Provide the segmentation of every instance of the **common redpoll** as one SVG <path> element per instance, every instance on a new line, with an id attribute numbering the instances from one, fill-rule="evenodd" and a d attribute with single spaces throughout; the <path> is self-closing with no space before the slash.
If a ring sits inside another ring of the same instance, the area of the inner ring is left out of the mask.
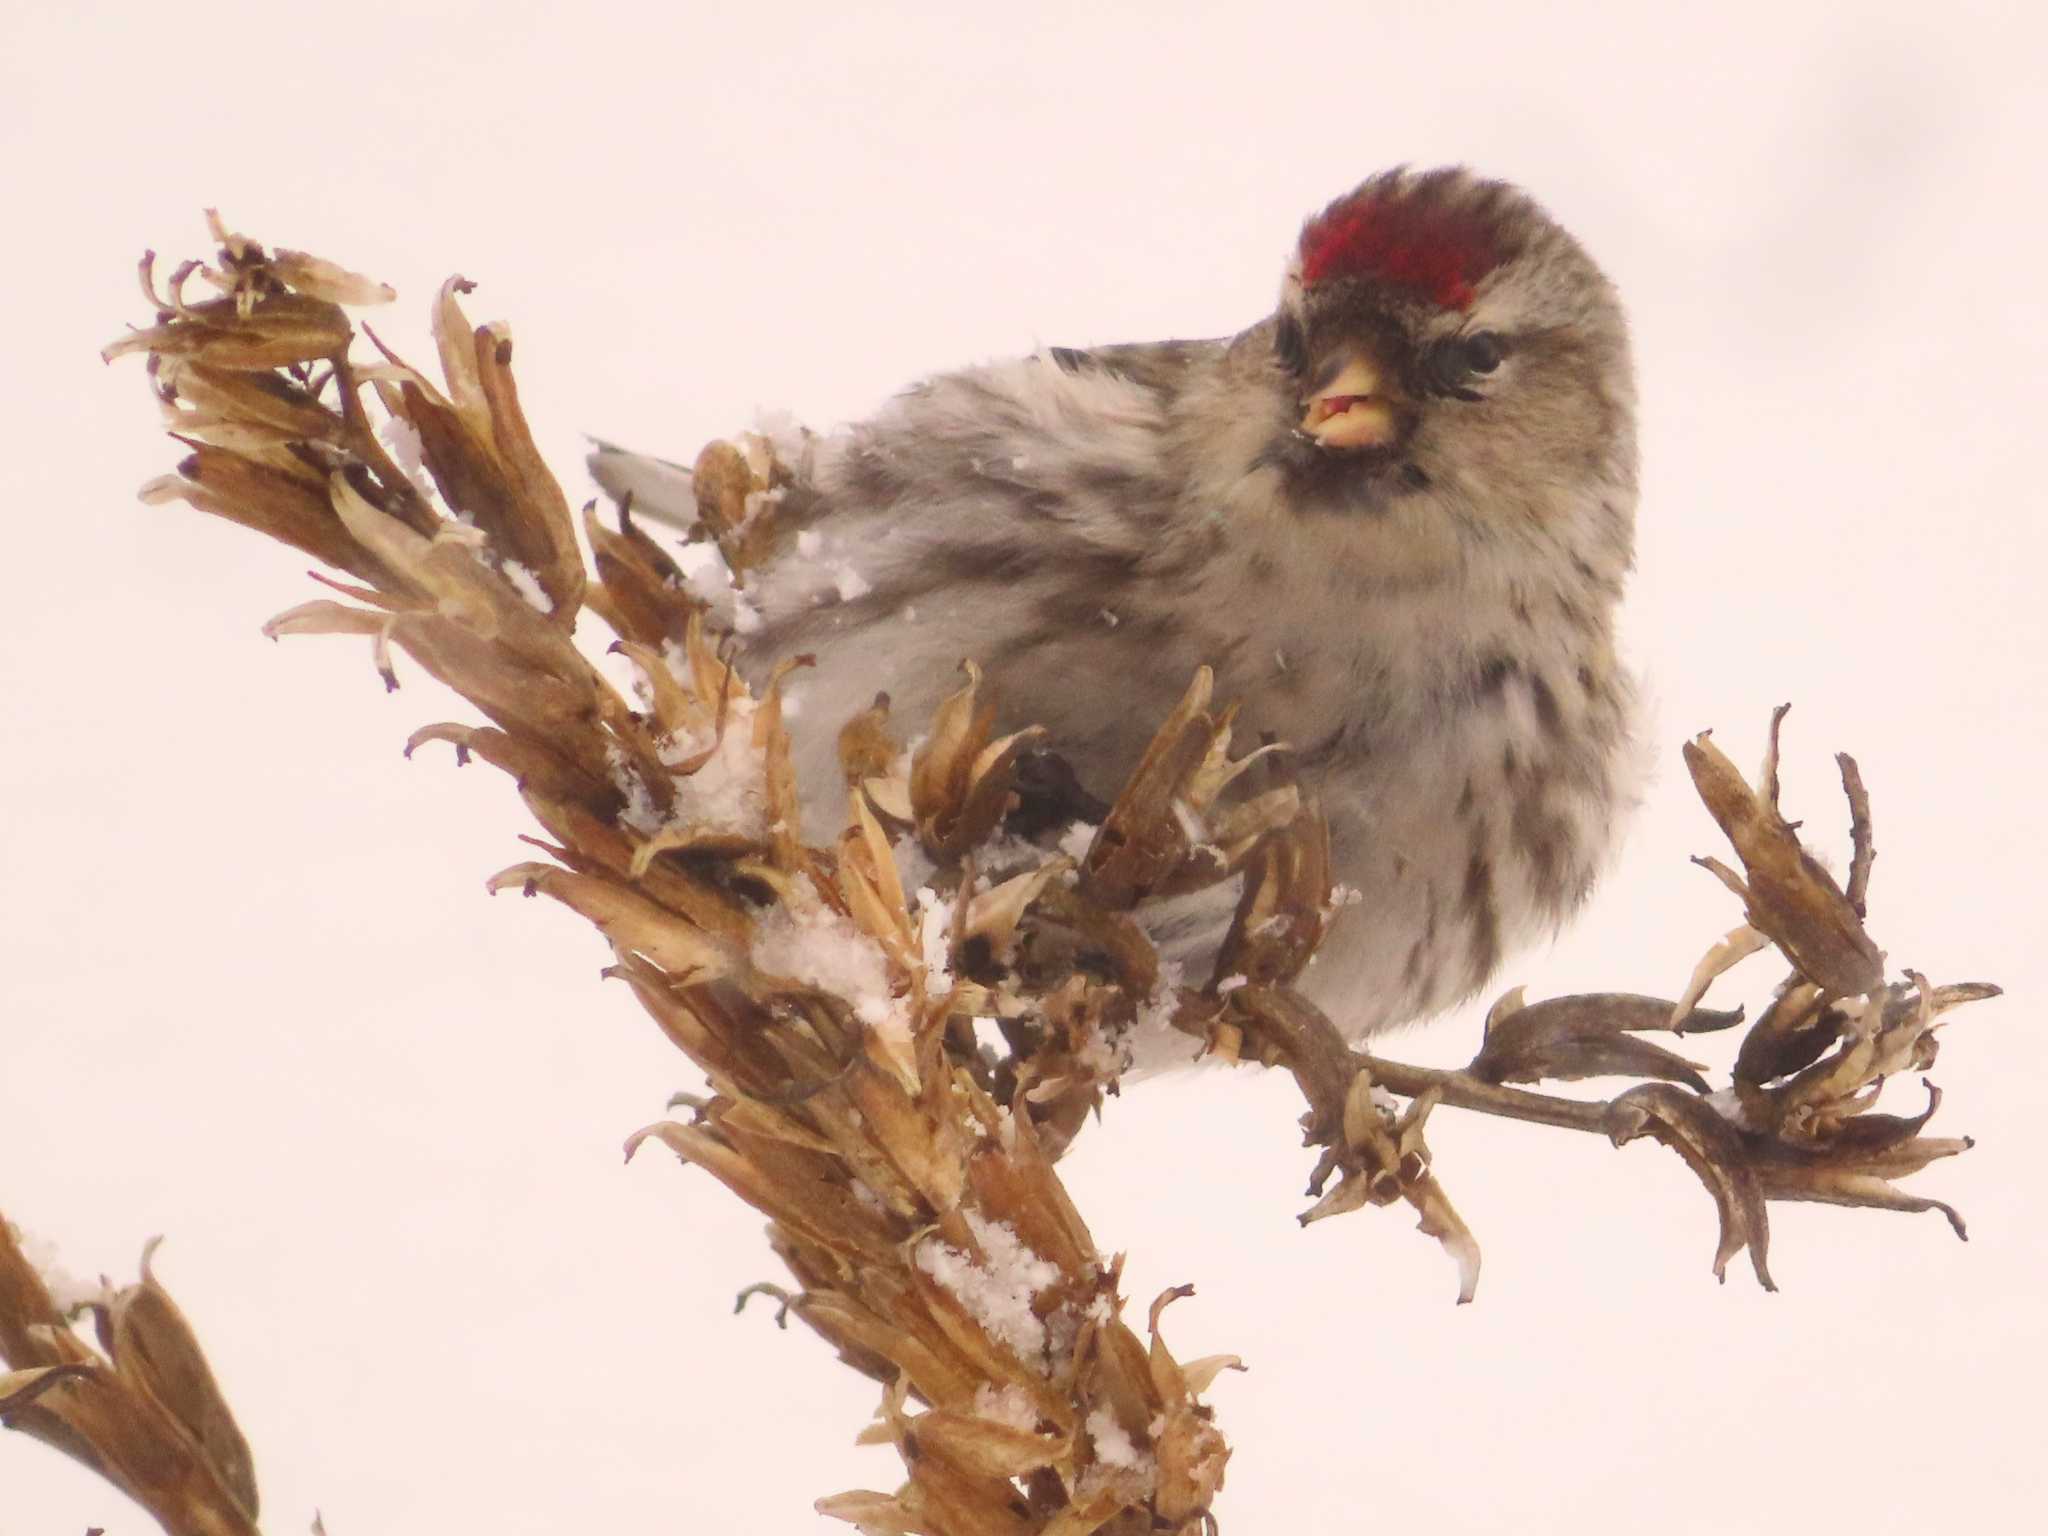
<path id="1" fill-rule="evenodd" d="M 883 688 L 901 720 L 920 721 L 957 685 L 963 656 L 983 666 L 1011 724 L 1039 723 L 1087 788 L 1111 797 L 1199 664 L 1215 668 L 1217 698 L 1243 700 L 1238 738 L 1290 743 L 1293 769 L 1326 810 L 1337 877 L 1362 895 L 1303 983 L 1354 1037 L 1433 1013 L 1479 989 L 1510 946 L 1557 926 L 1588 894 L 1630 795 L 1632 682 L 1615 657 L 1612 616 L 1631 562 L 1636 460 L 1629 342 L 1613 287 L 1575 241 L 1517 188 L 1448 169 L 1377 174 L 1309 220 L 1286 270 L 1277 311 L 1232 338 L 1053 350 L 928 379 L 848 430 L 809 441 L 775 515 L 782 551 L 748 577 L 738 628 L 746 661 L 814 652 L 797 731 L 806 792 L 819 804 L 840 804 L 833 732 Z M 656 515 L 691 515 L 685 472 L 604 446 L 591 459 L 599 483 Z"/>

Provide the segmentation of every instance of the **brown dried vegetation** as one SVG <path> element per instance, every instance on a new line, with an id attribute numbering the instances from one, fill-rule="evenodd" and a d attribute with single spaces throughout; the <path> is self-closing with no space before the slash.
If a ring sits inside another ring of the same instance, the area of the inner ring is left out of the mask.
<path id="1" fill-rule="evenodd" d="M 1179 1027 L 1217 1056 L 1284 1065 L 1305 1091 L 1314 1218 L 1405 1202 L 1458 1263 L 1461 1301 L 1477 1283 L 1479 1250 L 1435 1176 L 1423 1130 L 1442 1104 L 1673 1147 L 1705 1182 L 1721 1215 L 1715 1273 L 1744 1248 L 1767 1287 L 1768 1200 L 1807 1199 L 1956 1214 L 1892 1183 L 1969 1143 L 1923 1135 L 1928 1117 L 1870 1113 L 1885 1077 L 1930 1066 L 1944 1015 L 1996 988 L 1888 981 L 1862 920 L 1872 854 L 1867 796 L 1845 757 L 1855 856 L 1845 892 L 1807 852 L 1776 808 L 1777 722 L 1759 790 L 1702 735 L 1685 756 L 1744 873 L 1705 861 L 1743 900 L 1747 924 L 1715 946 L 1678 1002 L 1614 994 L 1495 1004 L 1480 1051 L 1462 1071 L 1414 1068 L 1356 1051 L 1292 987 L 1342 906 L 1319 813 L 1263 752 L 1231 757 L 1231 718 L 1198 674 L 1079 858 L 1001 838 L 1035 729 L 996 736 L 996 710 L 972 664 L 907 761 L 881 698 L 840 734 L 849 813 L 834 847 L 804 843 L 777 673 L 753 687 L 731 666 L 669 554 L 624 513 L 612 529 L 586 507 L 587 572 L 566 498 L 539 458 L 517 400 L 506 328 L 469 326 L 452 279 L 433 308 L 441 383 L 395 357 L 353 362 L 347 306 L 389 300 L 391 291 L 303 253 L 268 250 L 214 223 L 218 264 L 180 266 L 160 293 L 146 257 L 141 276 L 157 320 L 107 350 L 144 353 L 171 433 L 191 451 L 143 500 L 180 500 L 286 541 L 355 580 L 271 620 L 267 633 L 364 635 L 388 687 L 401 650 L 492 722 L 425 726 L 407 747 L 442 741 L 509 774 L 540 828 L 540 853 L 489 882 L 561 902 L 590 920 L 614 952 L 610 969 L 710 1083 L 679 1118 L 634 1133 L 627 1151 L 658 1142 L 762 1211 L 795 1289 L 764 1288 L 882 1388 L 870 1438 L 899 1448 L 905 1475 L 894 1490 L 837 1494 L 817 1507 L 866 1531 L 1061 1536 L 1203 1529 L 1230 1454 L 1202 1398 L 1230 1357 L 1180 1364 L 1162 1341 L 1160 1296 L 1142 1337 L 1121 1321 L 1120 1260 L 1104 1255 L 1056 1174 L 1055 1159 L 1115 1087 L 1133 1029 Z M 90 1303 L 102 1347 L 85 1344 L 0 1224 L 0 1415 L 107 1475 L 177 1533 L 253 1531 L 258 1510 L 250 1455 L 187 1327 L 151 1276 Z M 710 447 L 698 462 L 699 511 L 737 580 L 774 548 L 773 491 L 788 478 L 763 441 Z M 1730 1086 L 1709 1094 L 1703 1067 L 1641 1035 L 1734 1029 L 1743 1015 L 1695 1008 L 1720 969 L 1774 946 L 1792 971 L 1742 1040 Z M 1149 902 L 1239 878 L 1238 911 L 1205 987 L 1176 987 L 1138 919 Z M 629 699 L 574 642 L 585 609 L 609 627 L 640 679 Z M 1604 1103 L 1508 1086 L 1600 1076 L 1646 1079 Z M 926 890 L 906 892 L 897 853 L 914 842 L 937 867 Z M 185 302 L 196 272 L 219 296 Z M 418 470 L 386 444 L 417 444 Z"/>

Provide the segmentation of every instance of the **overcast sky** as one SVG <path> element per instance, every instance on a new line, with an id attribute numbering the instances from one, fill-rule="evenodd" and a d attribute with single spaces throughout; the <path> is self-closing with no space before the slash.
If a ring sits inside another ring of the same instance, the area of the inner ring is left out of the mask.
<path id="1" fill-rule="evenodd" d="M 1295 1228 L 1306 1169 L 1286 1080 L 1220 1072 L 1136 1089 L 1080 1140 L 1067 1179 L 1138 1306 L 1177 1281 L 1199 1287 L 1170 1317 L 1175 1350 L 1247 1357 L 1211 1398 L 1236 1451 L 1218 1513 L 1229 1532 L 2000 1530 L 2043 1502 L 2042 938 L 2044 240 L 2040 21 L 2021 5 L 1389 6 L 1003 8 L 998 22 L 933 7 L 210 4 L 12 6 L 0 18 L 0 174 L 8 217 L 0 404 L 12 630 L 1 649 L 0 1208 L 82 1270 L 130 1277 L 142 1242 L 199 1330 L 254 1447 L 270 1530 L 408 1536 L 452 1530 L 816 1532 L 815 1496 L 895 1480 L 893 1453 L 851 1446 L 878 1395 L 806 1333 L 729 1312 L 739 1286 L 779 1275 L 753 1215 L 700 1173 L 618 1147 L 694 1076 L 599 968 L 610 957 L 590 929 L 552 904 L 485 897 L 484 877 L 525 855 L 523 814 L 502 780 L 397 749 L 415 725 L 464 713 L 413 667 L 387 697 L 357 641 L 264 642 L 262 620 L 316 594 L 299 556 L 181 507 L 141 508 L 134 488 L 172 464 L 134 360 L 103 369 L 95 348 L 143 313 L 134 258 L 204 254 L 203 205 L 259 238 L 323 253 L 398 285 L 379 333 L 424 358 L 426 302 L 449 271 L 478 280 L 470 314 L 513 323 L 527 408 L 575 497 L 583 430 L 681 455 L 779 405 L 820 426 L 858 417 L 918 374 L 1020 349 L 1231 332 L 1265 312 L 1301 216 L 1386 163 L 1464 161 L 1532 188 L 1613 273 L 1633 313 L 1644 408 L 1645 496 L 1626 647 L 1649 680 L 1661 766 L 1619 865 L 1566 939 L 1510 961 L 1501 985 L 1674 992 L 1734 906 L 1685 856 L 1721 850 L 1678 765 L 1677 743 L 1700 727 L 1753 763 L 1770 706 L 1788 698 L 1787 801 L 1826 848 L 1845 847 L 1833 752 L 1860 757 L 1878 813 L 1872 927 L 1896 964 L 2009 987 L 1945 1033 L 1939 1130 L 1980 1144 L 1913 1181 L 1972 1219 L 1967 1247 L 1937 1217 L 1775 1206 L 1775 1295 L 1711 1280 L 1712 1206 L 1669 1153 L 1438 1114 L 1437 1168 L 1487 1254 L 1478 1303 L 1455 1309 L 1452 1267 L 1398 1210 Z M 0 1536 L 151 1529 L 122 1499 L 36 1442 L 0 1435 Z M 1448 1063 L 1477 1041 L 1476 1011 L 1401 1039 L 1396 1050 Z M 1715 996 L 1756 1002 L 1777 974 L 1758 960 Z"/>

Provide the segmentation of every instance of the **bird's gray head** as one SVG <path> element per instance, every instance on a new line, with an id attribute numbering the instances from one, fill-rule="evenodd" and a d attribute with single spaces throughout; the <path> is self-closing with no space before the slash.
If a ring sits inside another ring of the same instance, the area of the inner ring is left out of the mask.
<path id="1" fill-rule="evenodd" d="M 1455 168 L 1418 172 L 1399 169 L 1375 175 L 1307 221 L 1286 272 L 1279 309 L 1263 328 L 1290 425 L 1267 452 L 1308 507 L 1335 512 L 1383 510 L 1425 491 L 1480 539 L 1531 531 L 1556 516 L 1559 498 L 1601 484 L 1632 495 L 1634 472 L 1633 388 L 1624 320 L 1611 285 L 1577 243 L 1519 189 Z"/>

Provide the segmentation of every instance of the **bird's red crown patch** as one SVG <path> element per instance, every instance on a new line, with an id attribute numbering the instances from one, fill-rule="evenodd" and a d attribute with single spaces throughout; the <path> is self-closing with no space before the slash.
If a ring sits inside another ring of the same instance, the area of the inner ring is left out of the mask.
<path id="1" fill-rule="evenodd" d="M 1354 277 L 1411 289 L 1445 309 L 1468 310 L 1474 299 L 1476 285 L 1500 260 L 1488 219 L 1476 211 L 1445 206 L 1429 189 L 1373 186 L 1338 200 L 1304 227 L 1299 248 L 1303 283 L 1310 286 L 1335 278 Z"/>

